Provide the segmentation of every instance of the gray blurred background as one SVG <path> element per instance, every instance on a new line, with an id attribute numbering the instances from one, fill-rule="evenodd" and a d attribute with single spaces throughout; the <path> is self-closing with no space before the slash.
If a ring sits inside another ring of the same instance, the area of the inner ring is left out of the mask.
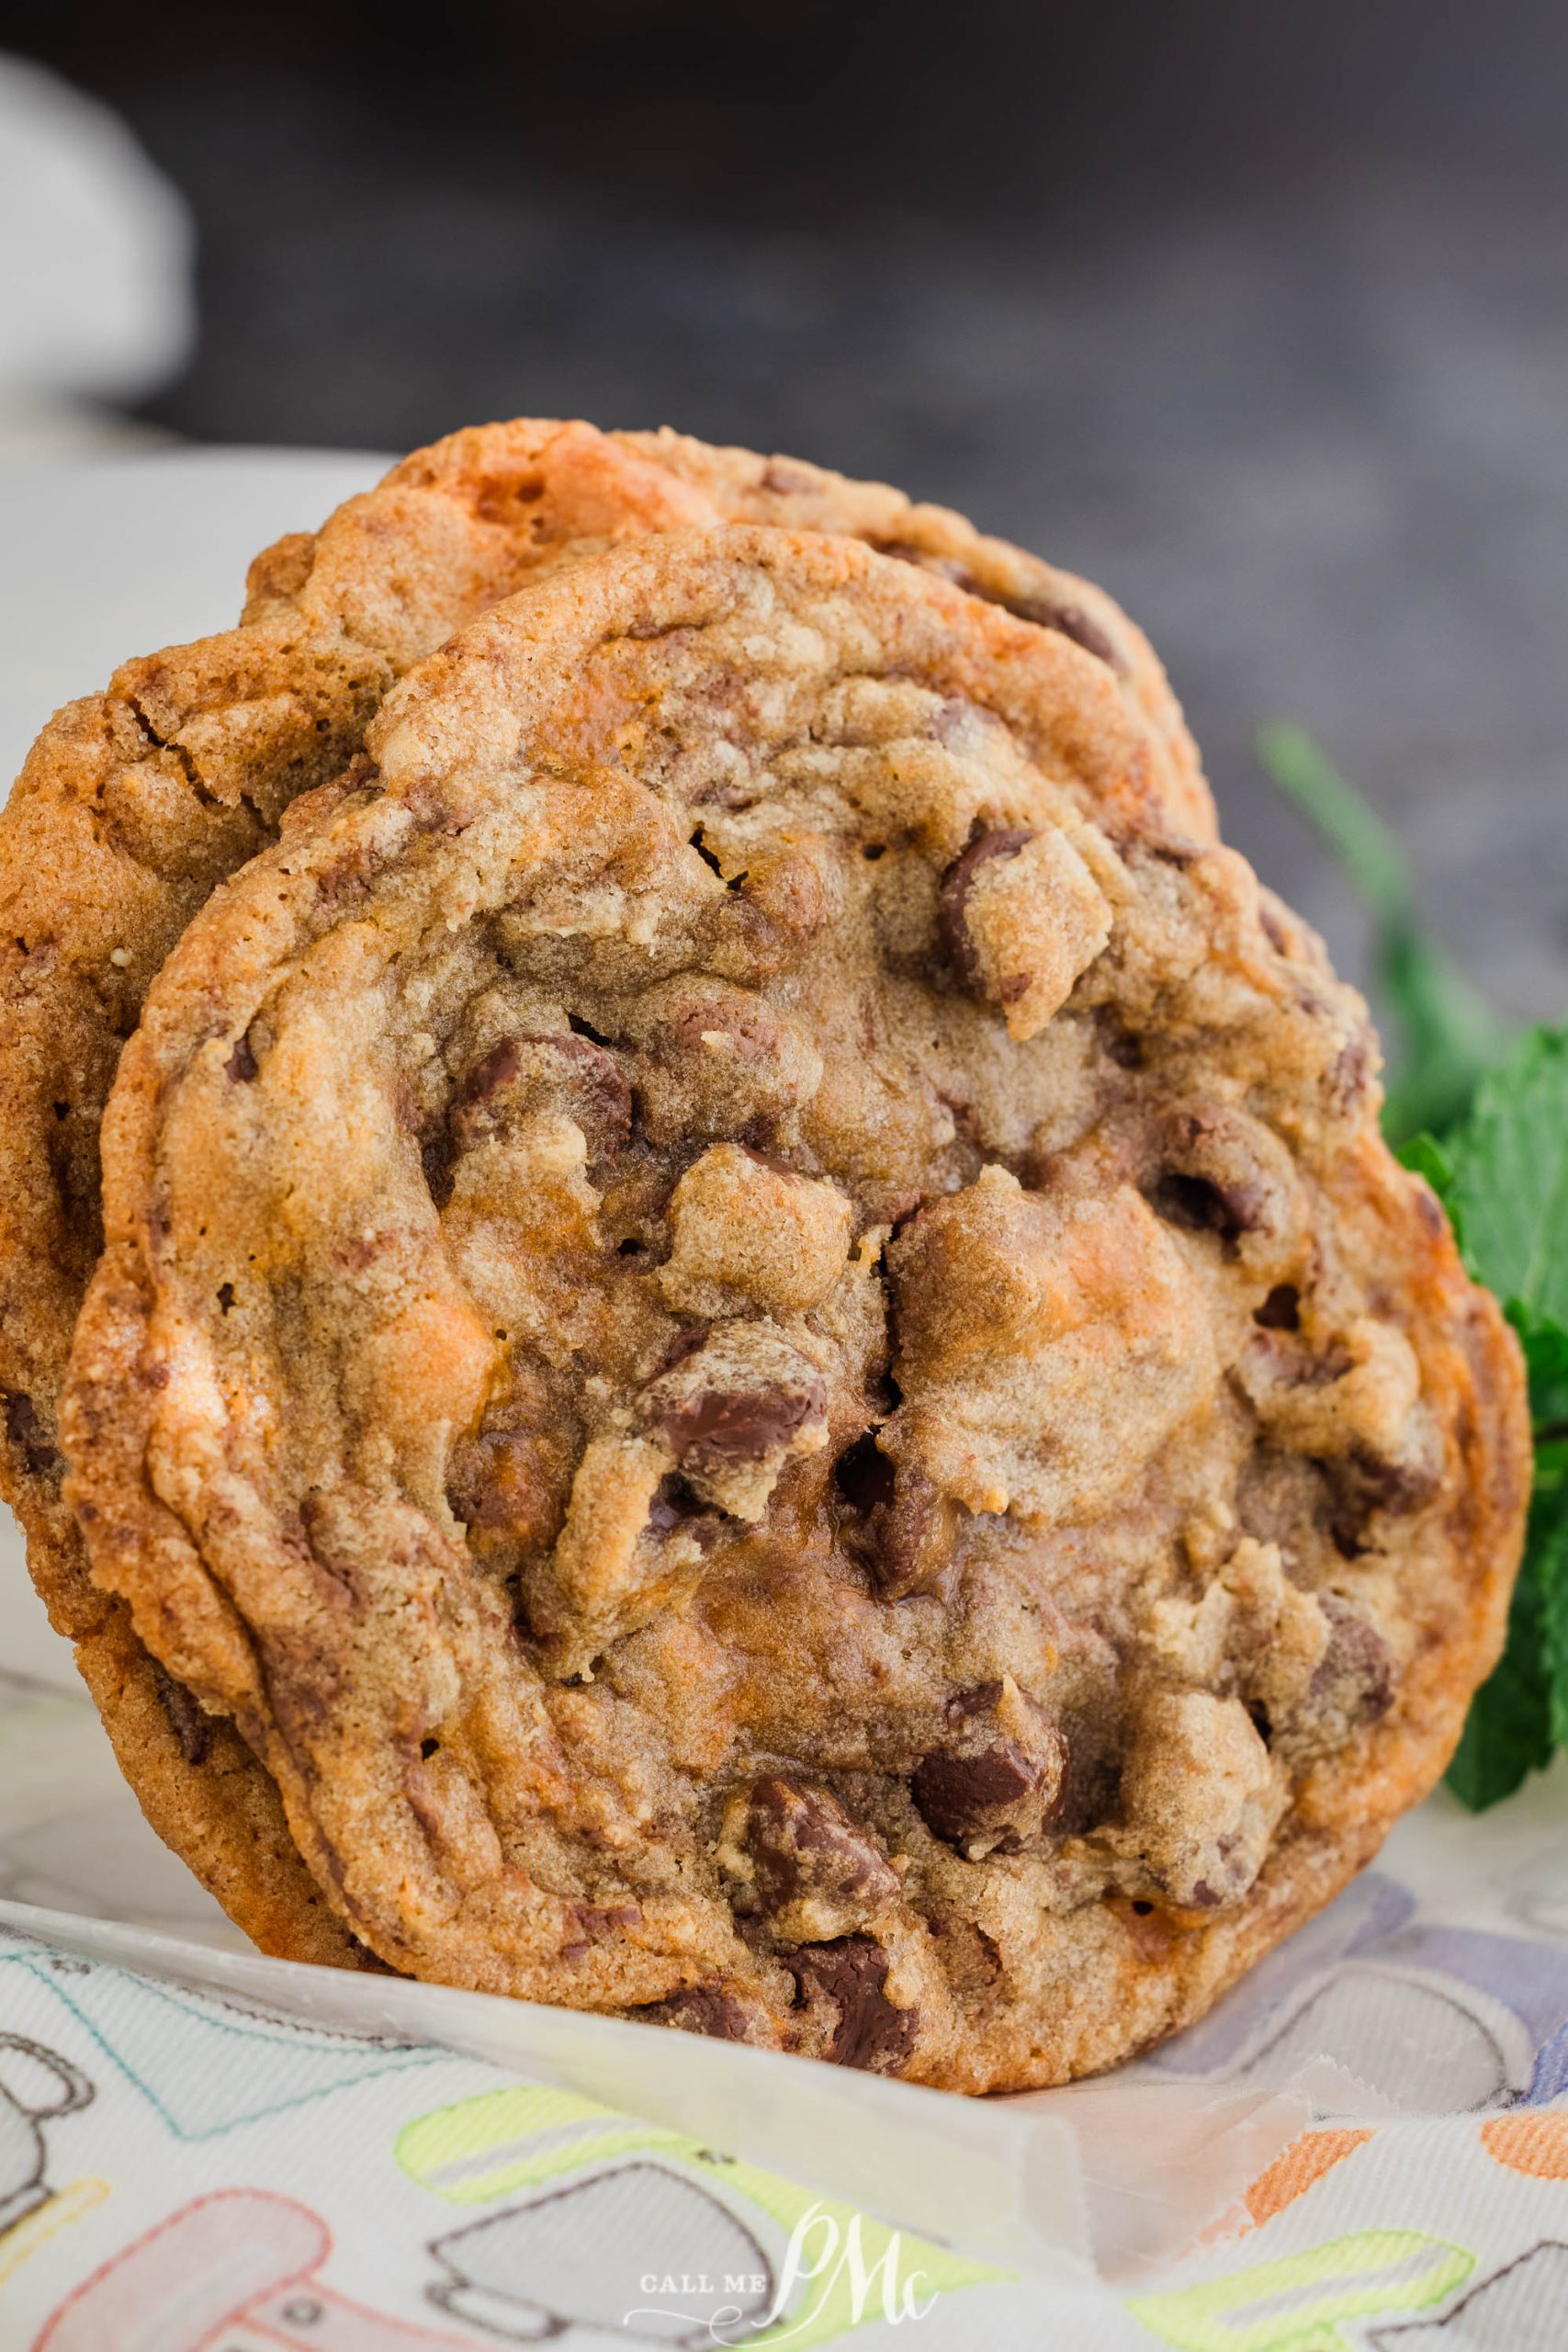
<path id="1" fill-rule="evenodd" d="M 1252 731 L 1269 716 L 1303 720 L 1400 828 L 1415 851 L 1431 918 L 1511 1014 L 1556 1015 L 1568 998 L 1568 14 L 1559 0 L 1494 0 L 1485 11 L 1431 0 L 1100 0 L 770 7 L 750 0 L 585 0 L 554 10 L 468 0 L 413 11 L 279 0 L 264 11 L 61 5 L 6 38 L 114 107 L 187 202 L 197 228 L 197 335 L 183 369 L 133 411 L 143 423 L 196 440 L 401 448 L 462 423 L 525 411 L 681 428 L 892 479 L 1103 581 L 1152 632 L 1201 740 L 1228 832 L 1359 968 L 1361 928 L 1341 884 L 1255 766 Z"/>

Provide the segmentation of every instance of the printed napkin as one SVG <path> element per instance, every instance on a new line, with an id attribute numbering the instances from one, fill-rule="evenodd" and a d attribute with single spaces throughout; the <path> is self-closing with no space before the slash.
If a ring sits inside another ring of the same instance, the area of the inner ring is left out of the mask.
<path id="1" fill-rule="evenodd" d="M 1379 1864 L 1187 2035 L 1107 2083 L 979 2103 L 671 2033 L 434 1988 L 290 1967 L 254 1955 L 139 1820 L 89 1706 L 65 1692 L 0 1679 L 0 2352 L 450 2352 L 546 2342 L 558 2346 L 904 2345 L 918 2352 L 1034 2345 L 1063 2352 L 1162 2345 L 1213 2352 L 1560 2352 L 1568 2342 L 1568 1779 L 1560 1770 L 1479 1825 L 1440 1796 L 1400 1829 Z"/>

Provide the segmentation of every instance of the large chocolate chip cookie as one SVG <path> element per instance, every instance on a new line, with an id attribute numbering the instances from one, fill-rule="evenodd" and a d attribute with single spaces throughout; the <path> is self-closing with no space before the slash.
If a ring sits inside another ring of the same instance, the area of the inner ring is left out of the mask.
<path id="1" fill-rule="evenodd" d="M 272 840 L 291 799 L 339 772 L 396 676 L 537 569 L 639 532 L 745 517 L 855 533 L 936 570 L 1096 653 L 1145 727 L 1149 782 L 1200 831 L 1210 824 L 1207 796 L 1174 700 L 1145 642 L 1106 597 L 937 509 L 803 465 L 660 434 L 604 435 L 587 424 L 525 421 L 463 432 L 403 461 L 377 490 L 344 505 L 318 535 L 285 538 L 254 565 L 243 623 L 228 634 L 125 664 L 105 693 L 68 707 L 43 730 L 0 824 L 0 1484 L 26 1528 L 32 1577 L 77 1657 L 147 1815 L 259 1943 L 296 1958 L 351 1961 L 356 1954 L 295 1857 L 270 1783 L 226 1724 L 209 1722 L 149 1663 L 124 1618 L 87 1577 L 74 1525 L 62 1502 L 56 1404 L 75 1314 L 100 1246 L 98 1121 L 122 1043 L 134 1028 L 149 980 L 216 883 Z"/>
<path id="2" fill-rule="evenodd" d="M 1516 1351 L 1491 1300 L 1470 1287 L 1433 1200 L 1384 1150 L 1364 1009 L 1238 856 L 1182 831 L 1147 776 L 1146 729 L 1094 652 L 852 540 L 735 526 L 659 536 L 558 569 L 469 627 L 389 695 L 356 763 L 207 905 L 154 984 L 104 1123 L 107 1248 L 80 1322 L 62 1431 L 93 1568 L 172 1678 L 239 1729 L 278 1783 L 296 1846 L 346 1928 L 390 1965 L 451 1983 L 625 2012 L 975 2091 L 1052 2081 L 1111 2064 L 1186 2018 L 1339 1885 L 1441 1769 L 1497 1645 L 1520 1531 L 1527 1443 Z"/>

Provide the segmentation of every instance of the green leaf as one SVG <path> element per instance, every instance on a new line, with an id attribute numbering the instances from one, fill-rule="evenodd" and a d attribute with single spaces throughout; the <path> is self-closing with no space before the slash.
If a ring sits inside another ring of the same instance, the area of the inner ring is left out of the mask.
<path id="1" fill-rule="evenodd" d="M 1414 876 L 1402 844 L 1373 809 L 1335 768 L 1311 736 L 1297 727 L 1273 724 L 1259 729 L 1257 748 L 1263 766 L 1322 835 L 1372 919 L 1372 988 L 1390 1031 L 1390 1067 L 1382 1124 L 1392 1141 L 1399 1143 L 1425 1129 L 1441 1132 L 1465 1114 L 1481 1075 L 1506 1050 L 1506 1032 L 1487 1002 L 1418 918 Z"/>
<path id="2" fill-rule="evenodd" d="M 1550 1520 L 1531 1544 L 1534 1575 L 1542 1600 L 1543 1657 L 1550 1685 L 1551 1736 L 1554 1746 L 1568 1746 L 1568 1489 L 1560 1489 Z"/>
<path id="3" fill-rule="evenodd" d="M 1478 1089 L 1472 1116 L 1449 1146 L 1454 1171 L 1450 1196 L 1462 1221 L 1467 1258 L 1474 1274 L 1504 1300 L 1516 1302 L 1534 1318 L 1568 1329 L 1568 1031 L 1567 1027 L 1534 1029 L 1522 1037 L 1503 1067 L 1486 1077 Z"/>
<path id="4" fill-rule="evenodd" d="M 1517 1299 L 1508 1306 L 1508 1317 L 1519 1336 L 1525 1354 L 1529 1381 L 1530 1408 L 1539 1447 L 1555 1439 L 1568 1440 L 1568 1329 L 1550 1318 L 1539 1317 Z M 1549 1475 L 1545 1466 L 1538 1464 L 1538 1477 Z"/>
<path id="5" fill-rule="evenodd" d="M 1567 1439 L 1537 1446 L 1535 1478 L 1522 1565 L 1512 1599 L 1505 1652 L 1498 1668 L 1475 1694 L 1448 1782 L 1465 1804 L 1478 1812 L 1511 1794 L 1531 1771 L 1544 1768 L 1557 1746 L 1568 1746 L 1568 1442 Z M 1568 1334 L 1553 1329 L 1541 1361 L 1551 1362 L 1560 1344 L 1568 1349 Z M 1535 1358 L 1527 1340 L 1532 1373 L 1532 1407 L 1537 1400 Z"/>
<path id="6" fill-rule="evenodd" d="M 1482 1811 L 1514 1792 L 1529 1774 L 1549 1763 L 1553 1747 L 1553 1679 L 1545 1652 L 1545 1609 L 1532 1563 L 1528 1554 L 1511 1600 L 1506 1645 L 1498 1667 L 1476 1692 L 1447 1779 L 1450 1789 L 1471 1810 Z"/>

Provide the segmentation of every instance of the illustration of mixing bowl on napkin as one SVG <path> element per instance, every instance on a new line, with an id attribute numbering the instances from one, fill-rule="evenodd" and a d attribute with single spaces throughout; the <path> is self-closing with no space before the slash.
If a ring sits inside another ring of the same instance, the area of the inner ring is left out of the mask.
<path id="1" fill-rule="evenodd" d="M 76 2068 L 52 2050 L 15 2033 L 0 2033 L 0 2241 L 45 2204 L 52 2193 L 46 2180 L 47 2147 L 45 2123 L 85 2107 L 94 2097 L 94 2086 Z"/>

